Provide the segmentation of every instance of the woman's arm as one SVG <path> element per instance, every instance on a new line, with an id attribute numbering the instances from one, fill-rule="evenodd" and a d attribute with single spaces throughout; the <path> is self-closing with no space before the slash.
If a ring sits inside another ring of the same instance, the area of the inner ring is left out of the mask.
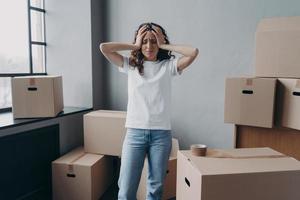
<path id="1" fill-rule="evenodd" d="M 184 55 L 178 59 L 177 65 L 178 71 L 181 71 L 189 66 L 195 59 L 199 53 L 198 49 L 193 47 L 180 45 L 174 45 L 164 44 L 159 47 L 162 49 L 163 49 L 176 52 L 177 53 Z"/>
<path id="2" fill-rule="evenodd" d="M 183 56 L 179 58 L 177 65 L 178 70 L 181 71 L 189 66 L 195 59 L 199 53 L 199 50 L 196 48 L 188 46 L 180 45 L 175 45 L 165 44 L 165 40 L 164 36 L 161 31 L 160 28 L 156 27 L 153 28 L 156 30 L 151 32 L 156 36 L 158 47 L 169 51 L 173 51 L 177 53 L 182 54 Z"/>
<path id="3" fill-rule="evenodd" d="M 120 67 L 124 66 L 123 65 L 123 56 L 116 52 L 119 52 L 117 51 L 130 50 L 135 50 L 140 48 L 138 45 L 126 43 L 108 42 L 106 43 L 101 43 L 100 45 L 100 49 L 103 55 L 112 63 Z"/>
<path id="4" fill-rule="evenodd" d="M 123 43 L 112 42 L 102 43 L 100 45 L 100 49 L 104 56 L 112 63 L 120 67 L 123 67 L 123 56 L 116 52 L 119 52 L 117 51 L 130 50 L 136 50 L 140 49 L 142 44 L 142 40 L 146 33 L 146 26 L 142 26 L 144 27 L 140 28 L 137 34 L 135 44 Z"/>

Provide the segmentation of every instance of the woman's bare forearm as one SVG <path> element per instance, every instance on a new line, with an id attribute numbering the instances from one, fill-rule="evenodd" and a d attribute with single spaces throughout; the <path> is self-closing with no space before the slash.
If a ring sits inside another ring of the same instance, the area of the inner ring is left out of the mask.
<path id="1" fill-rule="evenodd" d="M 177 53 L 181 54 L 185 56 L 191 57 L 195 57 L 197 56 L 199 51 L 197 50 L 199 49 L 190 46 L 182 45 L 163 44 L 159 46 L 161 47 L 159 48 L 163 49 L 176 52 Z"/>
<path id="2" fill-rule="evenodd" d="M 100 46 L 100 50 L 104 53 L 110 53 L 119 51 L 132 50 L 136 50 L 140 48 L 139 46 L 133 44 L 127 43 L 110 42 L 105 42 L 107 43 L 101 43 Z"/>

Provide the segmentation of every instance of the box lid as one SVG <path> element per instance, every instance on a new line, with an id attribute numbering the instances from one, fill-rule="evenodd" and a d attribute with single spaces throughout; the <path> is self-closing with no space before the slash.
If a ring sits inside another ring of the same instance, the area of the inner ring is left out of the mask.
<path id="1" fill-rule="evenodd" d="M 76 148 L 73 150 L 64 155 L 57 159 L 58 160 L 53 161 L 53 163 L 64 164 L 69 164 L 73 162 L 80 157 L 81 157 L 85 154 L 84 149 L 81 145 L 80 147 Z"/>
<path id="2" fill-rule="evenodd" d="M 104 157 L 104 155 L 97 154 L 93 154 L 87 153 L 86 154 L 75 161 L 74 160 L 73 164 L 84 166 L 91 166 L 95 164 L 96 162 Z"/>
<path id="3" fill-rule="evenodd" d="M 300 162 L 293 158 L 284 155 L 280 153 L 269 148 L 243 148 L 241 149 L 222 150 L 218 149 L 208 149 L 207 156 L 205 157 L 200 157 L 192 155 L 190 150 L 183 151 L 179 151 L 184 157 L 190 161 L 193 166 L 197 169 L 201 175 L 213 175 L 230 174 L 253 173 L 269 172 L 286 171 L 300 171 Z"/>
<path id="4" fill-rule="evenodd" d="M 124 118 L 126 117 L 126 113 L 125 111 L 121 111 L 105 110 L 96 110 L 98 111 L 93 111 L 86 114 L 84 116 L 100 117 L 115 118 Z"/>
<path id="5" fill-rule="evenodd" d="M 85 153 L 83 147 L 79 147 L 75 149 L 59 158 L 57 160 L 53 161 L 54 164 L 58 164 L 73 165 L 90 166 L 94 165 L 97 161 L 104 157 L 104 155 L 97 154 Z"/>
<path id="6" fill-rule="evenodd" d="M 240 85 L 244 87 L 244 86 L 248 87 L 252 87 L 256 84 L 260 84 L 257 86 L 260 87 L 264 86 L 265 83 L 269 83 L 276 84 L 277 80 L 277 78 L 272 78 L 254 77 L 227 77 L 225 81 L 227 82 L 233 80 L 231 81 L 235 81 L 239 82 Z M 267 87 L 270 87 L 268 84 Z"/>
<path id="7" fill-rule="evenodd" d="M 34 78 L 32 79 L 38 78 L 49 79 L 50 77 L 50 79 L 54 78 L 63 77 L 60 75 L 40 75 L 36 76 L 26 76 L 14 77 L 14 79 L 25 79 Z"/>
<path id="8" fill-rule="evenodd" d="M 286 17 L 270 18 L 266 18 L 260 21 L 257 27 L 257 32 L 270 31 L 286 31 L 295 30 L 300 31 L 300 16 L 296 16 L 292 17 Z"/>

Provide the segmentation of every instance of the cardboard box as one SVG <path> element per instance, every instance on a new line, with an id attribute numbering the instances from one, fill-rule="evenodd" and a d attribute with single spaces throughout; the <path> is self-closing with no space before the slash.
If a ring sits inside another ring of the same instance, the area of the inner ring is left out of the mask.
<path id="1" fill-rule="evenodd" d="M 56 160 L 52 162 L 52 179 L 53 199 L 56 200 L 98 200 L 107 189 L 111 185 L 113 177 L 113 169 L 112 158 L 107 156 L 100 155 L 94 154 L 89 154 L 84 152 L 83 147 L 76 149 Z"/>
<path id="2" fill-rule="evenodd" d="M 177 162 L 177 152 L 179 148 L 178 140 L 174 138 L 172 140 L 172 148 L 168 164 L 168 168 L 167 168 L 165 181 L 163 190 L 163 194 L 162 199 L 165 200 L 170 199 L 176 196 L 176 182 Z M 145 159 L 144 166 L 141 177 L 137 193 L 137 199 L 140 200 L 144 200 L 146 199 L 147 191 L 147 185 L 148 165 L 148 159 Z"/>
<path id="3" fill-rule="evenodd" d="M 84 147 L 86 152 L 106 155 L 121 156 L 123 142 L 126 132 L 125 124 L 126 118 L 126 112 L 122 111 L 99 110 L 97 111 L 93 111 L 84 115 Z"/>
<path id="4" fill-rule="evenodd" d="M 281 77 L 285 78 L 289 77 L 300 78 L 300 58 L 299 54 L 300 50 L 300 16 L 295 17 L 287 17 L 273 18 L 263 19 L 258 25 L 256 33 L 256 40 L 255 63 L 255 75 L 259 77 Z"/>
<path id="5" fill-rule="evenodd" d="M 269 148 L 247 148 L 245 149 L 219 150 L 208 150 L 207 157 L 201 157 L 193 156 L 190 151 L 179 151 L 177 163 L 177 192 L 176 199 L 181 200 L 235 200 L 282 200 L 286 199 L 291 200 L 300 200 L 300 192 L 299 188 L 300 182 L 300 163 L 296 159 L 289 157 L 285 157 L 284 155 Z"/>
<path id="6" fill-rule="evenodd" d="M 53 117 L 63 110 L 63 97 L 62 76 L 27 76 L 23 77 L 16 77 L 12 78 L 12 104 L 13 114 L 14 118 L 25 118 L 48 117 Z"/>
<path id="7" fill-rule="evenodd" d="M 278 88 L 278 93 L 277 97 L 278 101 L 277 106 L 277 124 L 280 126 L 296 129 L 300 130 L 300 79 L 279 79 Z"/>
<path id="8" fill-rule="evenodd" d="M 273 118 L 275 99 L 276 79 L 272 78 L 227 78 L 226 80 L 224 112 L 224 121 L 227 123 L 232 123 L 236 124 L 254 126 L 271 128 L 273 125 Z"/>

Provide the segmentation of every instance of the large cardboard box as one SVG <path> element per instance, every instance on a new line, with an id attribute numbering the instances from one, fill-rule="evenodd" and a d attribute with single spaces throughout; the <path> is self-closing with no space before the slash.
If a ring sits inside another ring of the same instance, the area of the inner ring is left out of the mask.
<path id="1" fill-rule="evenodd" d="M 259 77 L 289 77 L 300 78 L 300 58 L 299 54 L 300 50 L 300 16 L 295 17 L 289 17 L 271 18 L 263 19 L 258 25 L 256 33 L 256 40 L 255 63 L 255 75 Z"/>
<path id="2" fill-rule="evenodd" d="M 273 125 L 273 118 L 275 99 L 276 79 L 272 78 L 227 78 L 226 80 L 224 114 L 224 121 L 227 123 L 232 123 L 236 124 L 254 126 L 271 128 Z"/>
<path id="3" fill-rule="evenodd" d="M 27 76 L 23 77 L 16 77 L 12 78 L 12 104 L 13 114 L 14 118 L 25 118 L 48 117 L 53 117 L 63 110 L 63 95 L 62 76 Z"/>
<path id="4" fill-rule="evenodd" d="M 121 156 L 123 142 L 126 132 L 125 124 L 126 116 L 126 112 L 122 111 L 99 110 L 97 111 L 93 111 L 84 115 L 84 147 L 86 152 L 106 155 Z"/>
<path id="5" fill-rule="evenodd" d="M 52 178 L 53 200 L 98 200 L 107 189 L 111 185 L 113 177 L 113 167 L 112 158 L 107 156 L 100 155 L 94 154 L 89 154 L 84 152 L 83 147 L 74 150 L 65 155 L 58 159 L 52 162 Z"/>
<path id="6" fill-rule="evenodd" d="M 279 79 L 278 88 L 278 93 L 277 97 L 278 101 L 277 106 L 277 124 L 280 126 L 296 129 L 300 130 L 300 79 Z"/>
<path id="7" fill-rule="evenodd" d="M 168 167 L 166 173 L 165 181 L 163 190 L 163 194 L 162 198 L 163 200 L 167 200 L 175 197 L 176 195 L 176 183 L 177 163 L 177 152 L 179 149 L 179 144 L 177 139 L 173 138 L 172 139 L 172 148 L 171 153 L 169 158 Z M 148 159 L 145 159 L 144 166 L 141 177 L 137 193 L 137 199 L 140 200 L 144 200 L 146 199 L 147 191 L 147 186 L 148 166 Z"/>
<path id="8" fill-rule="evenodd" d="M 296 159 L 289 157 L 285 157 L 284 155 L 269 148 L 248 148 L 244 149 L 220 150 L 208 150 L 207 157 L 201 157 L 193 156 L 190 151 L 179 151 L 177 165 L 177 192 L 176 199 L 181 200 L 235 200 L 299 200 L 300 198 L 300 192 L 299 188 L 300 182 L 300 163 Z"/>

